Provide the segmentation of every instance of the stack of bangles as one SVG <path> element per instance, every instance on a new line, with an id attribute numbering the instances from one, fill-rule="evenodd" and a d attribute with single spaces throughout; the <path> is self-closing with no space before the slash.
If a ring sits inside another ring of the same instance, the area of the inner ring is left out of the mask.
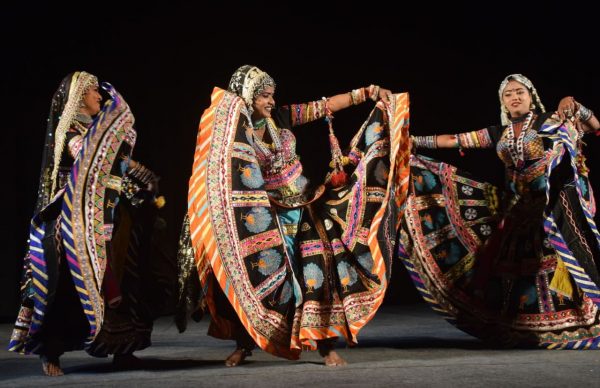
<path id="1" fill-rule="evenodd" d="M 364 88 L 355 89 L 348 93 L 350 97 L 352 105 L 357 105 L 365 102 L 367 98 L 371 99 L 373 101 L 377 101 L 379 94 L 380 86 L 371 84 L 368 88 Z"/>
<path id="2" fill-rule="evenodd" d="M 430 135 L 428 136 L 411 136 L 412 140 L 413 143 L 416 148 L 424 148 L 433 149 L 437 148 L 437 135 Z"/>
<path id="3" fill-rule="evenodd" d="M 586 107 L 579 103 L 578 102 L 576 116 L 581 122 L 587 122 L 594 114 L 592 110 Z"/>
<path id="4" fill-rule="evenodd" d="M 128 171 L 127 172 L 128 175 L 135 178 L 141 182 L 145 185 L 148 185 L 152 180 L 156 179 L 154 173 L 141 164 L 142 163 L 137 162 L 137 165 Z"/>

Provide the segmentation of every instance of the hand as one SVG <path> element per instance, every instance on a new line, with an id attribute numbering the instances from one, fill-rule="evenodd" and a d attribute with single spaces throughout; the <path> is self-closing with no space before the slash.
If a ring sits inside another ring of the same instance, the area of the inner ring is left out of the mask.
<path id="1" fill-rule="evenodd" d="M 410 154 L 415 155 L 417 154 L 417 148 L 415 140 L 415 136 L 411 135 L 410 136 Z"/>
<path id="2" fill-rule="evenodd" d="M 136 161 L 132 159 L 129 159 L 129 161 L 128 165 L 129 169 L 132 169 L 137 167 L 139 163 Z"/>
<path id="3" fill-rule="evenodd" d="M 382 100 L 386 105 L 390 103 L 393 94 L 390 90 L 383 88 L 379 88 L 379 90 L 377 98 L 378 100 Z"/>
<path id="4" fill-rule="evenodd" d="M 578 108 L 578 104 L 572 96 L 568 96 L 561 99 L 559 103 L 557 112 L 562 121 L 573 118 Z"/>

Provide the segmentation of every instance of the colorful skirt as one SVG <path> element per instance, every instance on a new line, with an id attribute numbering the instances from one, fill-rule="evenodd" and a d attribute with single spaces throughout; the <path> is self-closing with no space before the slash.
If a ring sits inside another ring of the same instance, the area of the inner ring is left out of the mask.
<path id="1" fill-rule="evenodd" d="M 600 313 L 597 301 L 578 285 L 577 274 L 593 274 L 594 268 L 576 267 L 562 260 L 555 246 L 573 246 L 573 240 L 562 242 L 553 240 L 544 228 L 544 211 L 547 207 L 547 198 L 544 192 L 523 197 L 504 210 L 500 208 L 496 188 L 487 183 L 478 181 L 455 167 L 420 156 L 413 156 L 410 163 L 411 173 L 411 186 L 399 237 L 398 256 L 408 270 L 415 285 L 425 300 L 453 325 L 475 336 L 499 346 L 528 346 L 548 348 L 597 349 L 600 345 Z M 572 211 L 558 203 L 549 211 L 558 226 L 566 221 L 561 215 Z M 563 196 L 573 195 L 568 186 L 554 187 Z"/>
<path id="2" fill-rule="evenodd" d="M 123 175 L 136 139 L 132 113 L 124 100 L 112 87 L 107 86 L 112 99 L 108 101 L 85 137 L 81 150 L 71 170 L 68 183 L 43 210 L 32 219 L 29 250 L 25 258 L 22 305 L 9 344 L 9 350 L 21 353 L 49 354 L 60 355 L 64 351 L 84 348 L 93 355 L 100 356 L 115 353 L 129 353 L 149 346 L 153 317 L 145 297 L 153 286 L 146 282 L 153 277 L 149 273 L 150 242 L 157 214 L 153 204 L 147 201 L 137 209 L 124 202 L 120 194 Z M 107 307 L 112 296 L 123 299 L 118 308 Z"/>
<path id="3" fill-rule="evenodd" d="M 187 218 L 189 225 L 181 252 L 182 280 L 182 307 L 193 310 L 205 304 L 212 315 L 210 334 L 223 339 L 235 339 L 233 322 L 219 315 L 215 300 L 215 288 L 224 293 L 242 325 L 259 347 L 275 355 L 295 359 L 302 349 L 316 349 L 318 340 L 341 337 L 354 345 L 359 330 L 372 318 L 382 301 L 387 285 L 395 239 L 408 185 L 408 94 L 396 95 L 389 107 L 379 103 L 351 143 L 357 157 L 348 185 L 336 189 L 320 186 L 318 198 L 295 208 L 284 208 L 272 203 L 263 186 L 245 184 L 239 171 L 248 170 L 261 174 L 256 156 L 245 136 L 246 117 L 242 114 L 243 100 L 215 87 L 211 106 L 202 115 L 190 186 Z M 185 296 L 185 290 L 200 291 L 205 298 Z"/>

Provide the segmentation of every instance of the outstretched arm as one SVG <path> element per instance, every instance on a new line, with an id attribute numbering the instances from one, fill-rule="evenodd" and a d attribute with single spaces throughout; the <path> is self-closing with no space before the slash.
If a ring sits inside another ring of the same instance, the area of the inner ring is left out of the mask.
<path id="1" fill-rule="evenodd" d="M 353 90 L 350 92 L 333 96 L 328 99 L 328 106 L 332 113 L 339 111 L 353 105 L 357 105 L 369 99 L 376 101 L 381 100 L 388 105 L 392 94 L 390 90 L 382 88 L 376 85 L 370 85 L 369 87 L 365 87 Z"/>
<path id="2" fill-rule="evenodd" d="M 362 103 L 369 99 L 376 101 L 381 100 L 387 104 L 392 94 L 390 90 L 381 88 L 375 84 L 370 86 L 352 90 L 351 92 L 340 94 L 328 98 L 306 103 L 298 104 L 292 104 L 288 106 L 290 113 L 292 126 L 301 125 L 321 118 L 326 115 L 326 107 L 333 113 L 341 110 L 353 105 L 357 105 Z"/>
<path id="3" fill-rule="evenodd" d="M 455 134 L 432 135 L 426 136 L 413 136 L 412 139 L 414 148 L 459 148 L 463 149 L 470 148 L 493 148 L 493 142 L 488 129 L 486 128 L 480 130 Z"/>

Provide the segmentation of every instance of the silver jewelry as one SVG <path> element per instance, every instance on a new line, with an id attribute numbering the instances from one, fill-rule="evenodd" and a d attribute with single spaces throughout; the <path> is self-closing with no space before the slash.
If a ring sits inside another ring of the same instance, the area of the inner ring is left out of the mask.
<path id="1" fill-rule="evenodd" d="M 413 137 L 413 141 L 416 147 L 419 148 L 426 148 L 433 149 L 437 148 L 437 135 L 431 135 L 427 136 L 415 136 Z"/>
<path id="2" fill-rule="evenodd" d="M 524 158 L 524 141 L 525 135 L 529 127 L 532 122 L 533 116 L 533 112 L 530 111 L 526 118 L 520 134 L 515 143 L 513 123 L 511 122 L 507 129 L 507 138 L 508 148 L 511 158 L 513 162 L 516 167 L 522 167 L 525 161 Z"/>
<path id="3" fill-rule="evenodd" d="M 592 110 L 586 107 L 579 103 L 578 106 L 577 113 L 576 115 L 578 116 L 579 120 L 583 122 L 587 122 L 594 114 Z"/>

